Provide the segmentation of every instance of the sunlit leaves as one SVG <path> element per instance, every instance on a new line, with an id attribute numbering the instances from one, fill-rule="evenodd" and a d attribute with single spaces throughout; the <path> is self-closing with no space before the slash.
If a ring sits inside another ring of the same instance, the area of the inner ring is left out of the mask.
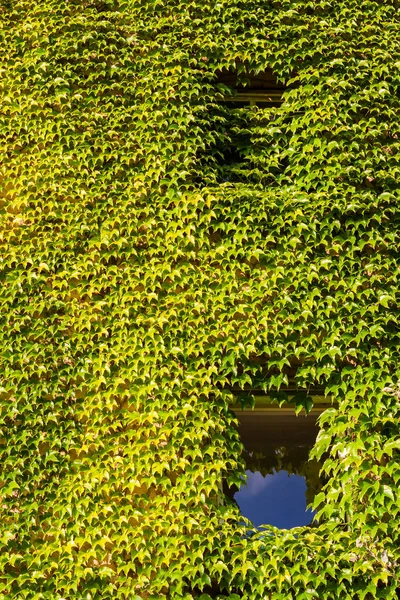
<path id="1" fill-rule="evenodd" d="M 391 384 L 397 377 L 400 344 L 398 311 L 399 141 L 399 42 L 397 9 L 393 3 L 243 3 L 233 0 L 214 3 L 177 2 L 20 0 L 3 3 L 1 17 L 0 211 L 1 275 L 0 491 L 2 511 L 0 530 L 0 595 L 5 598 L 180 600 L 219 598 L 394 598 L 398 575 L 399 393 Z M 244 406 L 252 406 L 254 389 L 268 393 L 278 403 L 295 402 L 297 411 L 310 410 L 313 387 L 323 388 L 336 405 L 320 416 L 321 431 L 312 455 L 323 460 L 324 489 L 315 499 L 318 527 L 284 532 L 268 527 L 257 533 L 224 498 L 222 481 L 241 484 L 245 468 L 235 417 L 229 410 L 232 389 Z M 271 68 L 288 87 L 280 106 L 228 108 L 215 73 L 225 68 L 246 74 Z"/>

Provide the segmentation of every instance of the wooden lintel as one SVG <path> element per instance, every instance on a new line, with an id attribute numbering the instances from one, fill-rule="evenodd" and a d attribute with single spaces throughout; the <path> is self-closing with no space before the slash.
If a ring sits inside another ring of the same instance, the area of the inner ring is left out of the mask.
<path id="1" fill-rule="evenodd" d="M 283 101 L 282 97 L 283 91 L 269 90 L 257 91 L 248 91 L 238 91 L 235 96 L 225 96 L 223 99 L 224 102 L 248 102 L 256 104 L 257 102 L 268 103 L 275 103 Z"/>
<path id="2" fill-rule="evenodd" d="M 243 408 L 238 405 L 234 405 L 230 408 L 238 415 L 242 414 L 251 415 L 255 417 L 265 415 L 278 415 L 282 416 L 286 415 L 291 416 L 295 415 L 296 405 L 292 404 L 288 404 L 288 405 L 281 407 L 274 405 L 260 407 L 256 405 L 254 408 Z M 316 415 L 322 414 L 327 408 L 337 407 L 336 404 L 322 404 L 311 407 L 309 414 Z M 302 409 L 301 415 L 305 414 Z"/>

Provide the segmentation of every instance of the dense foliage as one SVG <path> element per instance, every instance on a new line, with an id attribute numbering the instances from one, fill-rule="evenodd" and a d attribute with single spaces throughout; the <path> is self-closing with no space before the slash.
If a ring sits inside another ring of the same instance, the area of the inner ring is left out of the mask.
<path id="1" fill-rule="evenodd" d="M 395 389 L 399 373 L 399 105 L 400 63 L 399 6 L 393 1 L 178 0 L 0 0 L 1 63 L 1 284 L 0 599 L 52 599 L 273 599 L 396 598 L 399 565 L 400 394 Z M 314 455 L 323 459 L 328 482 L 316 499 L 319 527 L 255 532 L 221 493 L 221 480 L 239 484 L 244 467 L 235 418 L 230 409 L 232 387 L 280 391 L 292 368 L 299 391 L 321 385 L 339 404 L 324 413 Z M 288 87 L 281 106 L 232 108 L 216 75 L 223 69 L 261 72 L 271 68 Z"/>

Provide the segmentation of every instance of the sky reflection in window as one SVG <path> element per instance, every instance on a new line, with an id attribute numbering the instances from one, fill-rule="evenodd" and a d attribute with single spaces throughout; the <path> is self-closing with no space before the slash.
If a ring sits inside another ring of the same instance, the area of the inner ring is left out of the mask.
<path id="1" fill-rule="evenodd" d="M 238 411 L 239 431 L 244 448 L 243 457 L 246 464 L 247 481 L 238 489 L 228 490 L 228 497 L 236 502 L 242 514 L 250 520 L 257 527 L 268 524 L 285 529 L 312 524 L 314 513 L 306 508 L 321 489 L 322 483 L 319 476 L 320 464 L 315 460 L 309 460 L 309 452 L 314 444 L 318 432 L 317 413 L 297 416 L 293 408 L 246 411 Z"/>
<path id="2" fill-rule="evenodd" d="M 235 493 L 234 498 L 238 505 L 242 514 L 253 522 L 256 527 L 267 524 L 271 524 L 279 528 L 289 529 L 293 527 L 311 524 L 314 513 L 310 509 L 306 510 L 306 481 L 304 476 L 291 474 L 284 470 L 268 474 L 264 477 L 259 471 L 253 472 L 248 470 L 246 473 L 248 478 L 246 484 L 241 487 L 240 491 Z"/>

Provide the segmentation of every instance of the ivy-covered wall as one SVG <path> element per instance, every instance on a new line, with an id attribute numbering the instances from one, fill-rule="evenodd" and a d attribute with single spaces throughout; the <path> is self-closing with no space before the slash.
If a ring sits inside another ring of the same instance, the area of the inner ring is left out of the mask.
<path id="1" fill-rule="evenodd" d="M 397 1 L 241 0 L 0 0 L 1 272 L 0 599 L 174 600 L 185 599 L 307 600 L 395 598 L 399 579 L 399 391 L 399 292 L 400 6 Z M 234 387 L 280 391 L 292 369 L 299 391 L 320 387 L 339 404 L 323 413 L 314 456 L 322 459 L 328 482 L 316 499 L 318 527 L 256 532 L 220 493 L 222 479 L 239 485 L 244 468 L 230 390 Z M 236 108 L 225 102 L 217 73 L 224 69 L 257 73 L 271 69 L 288 87 L 281 106 Z"/>

